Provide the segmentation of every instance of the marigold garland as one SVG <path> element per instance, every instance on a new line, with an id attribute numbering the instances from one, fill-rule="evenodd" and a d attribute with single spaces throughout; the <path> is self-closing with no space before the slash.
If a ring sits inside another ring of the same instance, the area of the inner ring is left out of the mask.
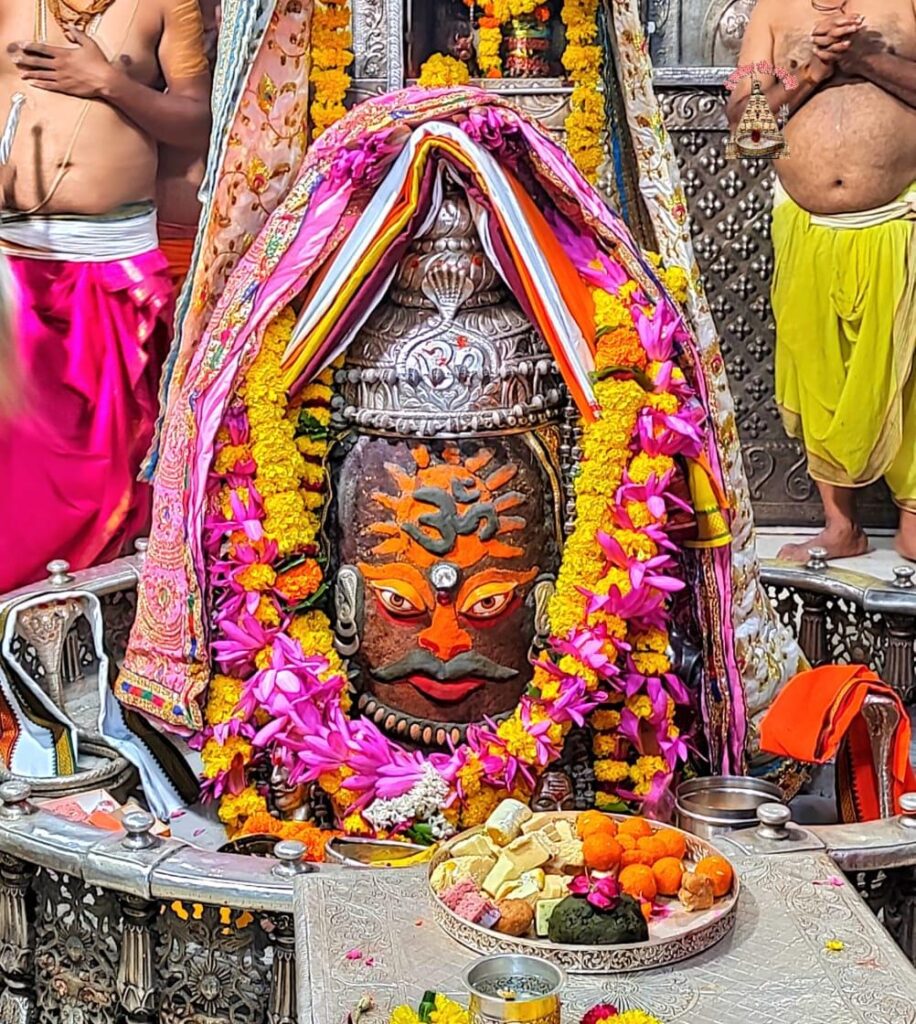
<path id="1" fill-rule="evenodd" d="M 669 668 L 667 596 L 684 585 L 666 572 L 674 565 L 666 529 L 675 456 L 699 452 L 698 407 L 673 359 L 678 324 L 669 306 L 651 304 L 634 281 L 620 281 L 620 268 L 570 252 L 593 287 L 596 345 L 594 392 L 599 417 L 585 429 L 576 489 L 576 525 L 567 543 L 550 609 L 551 641 L 534 666 L 530 689 L 506 721 L 468 727 L 467 742 L 450 754 L 419 755 L 395 744 L 366 719 L 351 719 L 346 679 L 327 618 L 319 608 L 325 589 L 319 543 L 331 398 L 329 373 L 306 386 L 291 403 L 276 381 L 296 317 L 287 309 L 270 326 L 219 431 L 210 482 L 206 538 L 214 612 L 214 656 L 220 670 L 209 691 L 202 753 L 206 794 L 221 799 L 220 816 L 234 832 L 264 828 L 272 834 L 293 834 L 299 823 L 269 825 L 267 802 L 251 771 L 273 756 L 286 771 L 290 786 L 313 781 L 327 792 L 346 833 L 385 835 L 394 830 L 430 840 L 481 822 L 506 795 L 528 800 L 540 773 L 559 756 L 570 728 L 592 718 L 599 806 L 612 807 L 628 800 L 654 807 L 688 750 L 675 722 L 676 708 L 689 697 Z M 687 279 L 673 270 L 660 272 L 674 289 Z"/>
<path id="2" fill-rule="evenodd" d="M 452 57 L 437 53 L 432 55 L 422 66 L 418 80 L 419 85 L 426 88 L 437 88 L 454 86 L 466 84 L 470 79 L 470 74 L 466 64 Z"/>
<path id="3" fill-rule="evenodd" d="M 601 82 L 602 49 L 598 42 L 598 27 L 597 22 L 598 0 L 564 0 L 561 17 L 566 29 L 566 45 L 562 60 L 573 88 L 570 100 L 570 112 L 566 119 L 567 147 L 575 163 L 590 182 L 595 182 L 604 159 L 603 137 L 606 121 L 604 99 Z"/>
<path id="4" fill-rule="evenodd" d="M 209 794 L 221 797 L 220 817 L 234 830 L 293 834 L 299 823 L 272 824 L 264 795 L 249 783 L 249 770 L 272 747 L 285 759 L 291 783 L 313 778 L 328 794 L 347 834 L 386 834 L 394 827 L 425 822 L 433 838 L 480 823 L 506 795 L 528 800 L 540 771 L 560 754 L 568 730 L 591 714 L 599 807 L 657 799 L 687 751 L 673 718 L 686 694 L 669 669 L 665 595 L 682 585 L 662 573 L 669 566 L 666 487 L 674 472 L 674 455 L 691 435 L 689 423 L 678 425 L 684 408 L 683 378 L 670 360 L 671 352 L 646 348 L 636 324 L 655 311 L 634 283 L 594 288 L 597 339 L 595 395 L 601 414 L 583 433 L 583 459 L 576 480 L 576 522 L 566 546 L 549 614 L 553 638 L 534 666 L 530 689 L 512 715 L 497 726 L 470 726 L 467 744 L 451 755 L 421 761 L 398 748 L 364 720 L 350 721 L 347 685 L 326 615 L 312 606 L 324 584 L 317 553 L 331 391 L 328 374 L 305 388 L 292 404 L 276 385 L 280 361 L 294 323 L 294 313 L 285 310 L 268 330 L 219 436 L 213 471 L 213 511 L 208 523 L 217 638 L 213 648 L 224 673 L 214 678 L 209 694 L 202 759 Z M 399 796 L 366 799 L 366 777 L 383 768 L 389 779 L 404 774 Z M 290 697 L 290 667 L 301 690 Z M 359 764 L 360 790 L 351 786 Z"/>
<path id="5" fill-rule="evenodd" d="M 304 487 L 323 484 L 331 392 L 328 373 L 304 389 L 293 404 L 276 385 L 281 359 L 296 319 L 287 309 L 266 332 L 260 350 L 239 390 L 239 404 L 232 410 L 219 434 L 211 477 L 218 486 L 207 526 L 212 562 L 217 660 L 247 676 L 270 664 L 278 637 L 300 638 L 326 655 L 328 676 L 341 672 L 326 618 L 319 612 L 299 609 L 319 592 L 324 575 L 316 556 L 320 521 Z M 257 755 L 253 743 L 257 715 L 245 706 L 246 682 L 237 675 L 217 674 L 211 682 L 205 713 L 206 724 L 201 753 L 206 794 L 220 798 L 219 817 L 232 830 L 251 835 L 253 823 L 277 822 L 268 832 L 284 838 L 303 838 L 301 823 L 282 823 L 270 816 L 264 794 L 248 784 L 248 772 Z M 323 843 L 309 836 L 309 852 L 323 854 Z M 337 675 L 338 689 L 346 688 L 343 677 Z"/>
<path id="6" fill-rule="evenodd" d="M 318 138 L 323 132 L 346 113 L 344 102 L 351 83 L 347 70 L 353 60 L 350 6 L 346 0 L 316 0 L 311 29 L 311 66 L 309 78 L 312 85 L 310 116 L 314 138 Z"/>

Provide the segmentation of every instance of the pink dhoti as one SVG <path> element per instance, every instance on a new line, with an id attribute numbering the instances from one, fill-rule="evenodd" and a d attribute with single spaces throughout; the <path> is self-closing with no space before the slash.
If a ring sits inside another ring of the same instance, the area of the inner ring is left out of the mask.
<path id="1" fill-rule="evenodd" d="M 48 560 L 64 557 L 75 570 L 115 557 L 148 528 L 152 489 L 136 479 L 151 438 L 158 407 L 158 377 L 169 344 L 174 298 L 166 257 L 156 248 L 128 258 L 81 262 L 7 255 L 18 290 L 17 339 L 25 385 L 21 409 L 0 427 L 0 593 L 44 577 Z"/>

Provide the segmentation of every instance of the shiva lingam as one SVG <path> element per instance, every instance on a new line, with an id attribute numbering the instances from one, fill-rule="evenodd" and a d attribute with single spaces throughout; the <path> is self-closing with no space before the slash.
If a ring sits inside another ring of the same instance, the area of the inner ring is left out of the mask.
<path id="1" fill-rule="evenodd" d="M 531 677 L 530 658 L 547 639 L 547 609 L 560 559 L 564 478 L 559 458 L 567 397 L 548 350 L 510 294 L 482 247 L 470 206 L 464 196 L 448 191 L 430 228 L 414 240 L 396 271 L 390 290 L 351 343 L 344 367 L 338 371 L 335 413 L 341 435 L 332 456 L 333 499 L 328 532 L 338 561 L 335 577 L 336 636 L 339 651 L 348 659 L 357 710 L 398 741 L 428 749 L 462 741 L 470 724 L 503 719 L 513 712 Z"/>
<path id="2" fill-rule="evenodd" d="M 550 67 L 551 27 L 549 21 L 543 21 L 532 14 L 511 19 L 505 41 L 506 51 L 505 70 L 506 78 L 544 78 L 550 75 Z"/>

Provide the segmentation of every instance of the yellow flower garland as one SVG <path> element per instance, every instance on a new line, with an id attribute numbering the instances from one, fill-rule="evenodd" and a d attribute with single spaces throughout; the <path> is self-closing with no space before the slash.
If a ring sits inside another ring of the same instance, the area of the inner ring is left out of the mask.
<path id="1" fill-rule="evenodd" d="M 346 114 L 345 99 L 352 80 L 346 71 L 353 61 L 350 10 L 347 0 L 316 0 L 311 29 L 311 68 L 309 76 L 313 91 L 310 112 L 313 135 L 316 139 L 329 127 Z"/>
<path id="2" fill-rule="evenodd" d="M 427 88 L 440 88 L 467 84 L 470 78 L 469 72 L 466 64 L 452 57 L 437 53 L 431 56 L 422 66 L 417 85 Z"/>
<path id="3" fill-rule="evenodd" d="M 248 445 L 236 458 L 216 459 L 214 470 L 223 473 L 237 464 L 241 456 L 253 459 L 256 465 L 254 482 L 264 502 L 264 540 L 276 544 L 281 557 L 314 548 L 319 538 L 321 495 L 302 489 L 324 483 L 324 460 L 328 445 L 324 438 L 296 437 L 296 426 L 303 414 L 320 426 L 328 425 L 332 375 L 328 370 L 290 401 L 278 383 L 282 358 L 296 321 L 295 312 L 286 308 L 266 331 L 261 346 L 238 392 L 247 412 L 250 434 Z M 329 619 L 314 609 L 294 616 L 287 632 L 307 650 L 323 654 L 329 662 L 326 678 L 341 673 L 342 665 L 334 648 Z M 244 717 L 237 709 L 242 692 L 242 680 L 217 674 L 211 682 L 204 716 L 209 727 L 222 726 Z M 249 741 L 231 734 L 221 742 L 211 735 L 201 750 L 204 778 L 212 778 L 232 768 L 237 757 L 245 768 L 254 754 Z M 246 818 L 269 813 L 265 798 L 249 785 L 236 794 L 227 793 L 220 799 L 219 817 L 234 833 L 243 828 Z M 248 592 L 271 590 L 279 580 L 273 566 L 255 562 L 238 572 L 235 580 Z M 262 596 L 254 617 L 268 625 L 279 625 L 280 613 L 275 601 Z M 280 839 L 293 832 L 298 822 L 279 823 L 274 832 Z M 219 504 L 229 519 L 229 486 L 224 484 Z M 270 663 L 270 647 L 260 651 L 255 661 L 260 669 Z M 322 572 L 313 559 L 309 567 L 320 583 Z"/>
<path id="4" fill-rule="evenodd" d="M 653 516 L 644 502 L 630 502 L 626 508 L 636 529 L 616 527 L 613 516 L 616 491 L 626 475 L 636 484 L 665 475 L 673 465 L 671 458 L 632 451 L 638 416 L 648 406 L 679 406 L 674 395 L 647 393 L 640 384 L 624 375 L 596 381 L 595 394 L 602 415 L 583 432 L 583 460 L 576 481 L 577 524 L 566 546 L 549 612 L 552 634 L 562 636 L 575 627 L 603 625 L 611 636 L 628 642 L 636 669 L 646 674 L 666 671 L 668 638 L 663 629 L 630 630 L 625 620 L 603 612 L 588 615 L 581 587 L 605 595 L 613 585 L 624 595 L 630 588 L 628 573 L 607 563 L 596 536 L 600 529 L 615 539 L 630 557 L 645 560 L 659 554 L 656 543 L 639 528 L 666 519 Z M 281 557 L 315 547 L 320 526 L 317 510 L 324 498 L 309 502 L 304 486 L 322 484 L 324 474 L 315 470 L 314 459 L 322 466 L 328 443 L 321 437 L 296 438 L 296 426 L 304 418 L 325 426 L 331 394 L 329 373 L 305 389 L 292 404 L 278 385 L 280 362 L 295 322 L 293 311 L 285 310 L 269 328 L 239 393 L 248 413 L 248 443 L 223 463 L 230 468 L 247 459 L 257 464 L 252 481 L 264 503 L 264 543 L 276 543 Z M 648 793 L 657 774 L 666 772 L 665 760 L 653 754 L 627 755 L 628 742 L 619 737 L 620 707 L 641 722 L 653 713 L 652 703 L 644 693 L 626 699 L 615 693 L 593 716 L 596 780 L 618 786 L 625 782 L 638 796 Z M 541 696 L 529 702 L 526 722 L 519 709 L 498 726 L 488 754 L 499 755 L 504 750 L 533 769 L 538 763 L 537 745 L 528 728 L 549 720 L 546 702 L 556 698 L 557 682 L 544 663 L 535 665 L 533 687 Z M 635 289 L 624 286 L 617 295 L 595 291 L 597 354 L 615 365 L 620 351 L 631 352 L 636 329 L 628 305 Z M 466 794 L 461 811 L 452 810 L 452 819 L 464 828 L 480 823 L 506 795 L 527 801 L 531 791 L 520 781 L 510 793 L 482 783 L 483 769 L 476 755 L 460 770 L 459 781 Z M 308 654 L 322 654 L 330 662 L 325 677 L 344 677 L 327 617 L 315 610 L 294 616 L 285 629 Z M 230 734 L 208 739 L 202 751 L 205 778 L 248 766 L 254 753 L 246 737 Z M 272 625 L 279 623 L 279 610 L 272 595 L 280 579 L 272 565 L 257 563 L 244 566 L 234 577 L 248 593 L 259 593 L 256 616 Z M 231 726 L 242 689 L 241 680 L 219 675 L 213 681 L 206 710 L 208 726 Z M 267 815 L 266 800 L 248 785 L 239 792 L 223 795 L 219 816 L 235 831 L 254 815 Z M 357 795 L 344 785 L 350 770 L 345 767 L 318 778 L 340 815 L 352 804 Z M 591 668 L 567 653 L 557 666 L 562 673 L 580 677 L 589 691 L 597 690 L 600 679 Z M 365 834 L 372 831 L 361 814 L 352 813 L 342 823 L 348 833 Z M 571 724 L 551 724 L 545 738 L 558 748 Z M 228 480 L 217 502 L 228 519 L 231 508 Z M 268 644 L 254 658 L 259 669 L 270 665 L 271 648 Z M 669 698 L 667 736 L 677 737 Z M 598 806 L 616 806 L 614 797 L 599 792 Z M 249 488 L 237 484 L 236 493 L 245 501 Z M 274 831 L 281 836 L 287 823 L 278 822 Z M 347 697 L 341 694 L 343 711 L 350 709 Z"/>
<path id="5" fill-rule="evenodd" d="M 567 147 L 573 160 L 587 179 L 593 183 L 597 180 L 599 170 L 604 161 L 603 135 L 605 128 L 605 108 L 601 80 L 602 49 L 598 42 L 597 10 L 599 0 L 564 0 L 561 17 L 566 27 L 566 46 L 562 59 L 573 88 L 570 100 L 570 112 L 566 120 Z"/>

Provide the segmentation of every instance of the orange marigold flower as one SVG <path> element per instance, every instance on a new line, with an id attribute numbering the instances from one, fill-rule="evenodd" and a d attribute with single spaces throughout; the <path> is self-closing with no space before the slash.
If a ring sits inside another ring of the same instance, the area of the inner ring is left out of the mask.
<path id="1" fill-rule="evenodd" d="M 601 336 L 598 342 L 596 357 L 596 371 L 612 367 L 624 367 L 645 370 L 648 365 L 648 358 L 637 334 L 632 328 L 623 327 L 613 330 Z"/>
<path id="2" fill-rule="evenodd" d="M 314 594 L 321 585 L 323 578 L 322 570 L 315 559 L 309 559 L 301 564 L 280 574 L 276 581 L 276 589 L 287 601 L 294 602 L 302 601 Z"/>

